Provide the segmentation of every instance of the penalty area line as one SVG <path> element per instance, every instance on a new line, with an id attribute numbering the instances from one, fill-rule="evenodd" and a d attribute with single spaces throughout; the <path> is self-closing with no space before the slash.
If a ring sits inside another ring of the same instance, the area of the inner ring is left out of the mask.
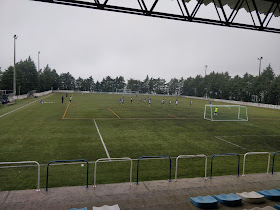
<path id="1" fill-rule="evenodd" d="M 96 122 L 97 121 L 93 120 L 94 122 L 99 135 L 104 148 L 108 158 L 110 159 L 110 156 L 106 146 L 104 142 L 98 127 Z"/>
<path id="2" fill-rule="evenodd" d="M 114 115 L 120 119 L 120 118 L 114 111 L 109 108 L 107 109 L 110 110 Z"/>
<path id="3" fill-rule="evenodd" d="M 221 137 L 223 136 L 216 136 L 214 137 L 220 140 L 235 146 L 245 150 L 250 151 L 248 149 L 239 145 L 233 143 L 222 138 Z"/>
<path id="4" fill-rule="evenodd" d="M 177 116 L 170 114 L 168 114 L 168 115 L 173 117 L 179 119 Z"/>
<path id="5" fill-rule="evenodd" d="M 65 116 L 69 107 L 70 103 L 71 102 L 69 102 L 65 111 L 64 115 L 63 115 L 62 119 L 64 119 Z"/>
<path id="6" fill-rule="evenodd" d="M 69 107 L 71 103 L 70 100 L 69 102 L 66 109 L 64 114 L 62 118 L 63 120 L 65 116 Z M 73 97 L 74 94 L 73 94 L 69 97 Z"/>

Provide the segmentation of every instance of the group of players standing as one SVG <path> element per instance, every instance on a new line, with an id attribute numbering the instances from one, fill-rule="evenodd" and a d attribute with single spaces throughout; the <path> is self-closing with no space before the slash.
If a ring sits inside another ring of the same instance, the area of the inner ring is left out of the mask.
<path id="1" fill-rule="evenodd" d="M 120 97 L 120 104 L 124 105 L 124 95 L 121 99 Z M 152 101 L 152 99 L 148 97 L 149 98 L 147 98 L 149 106 L 151 105 Z M 162 105 L 166 102 L 165 101 L 163 98 L 161 103 Z M 176 99 L 175 104 L 177 107 L 178 103 L 178 99 Z M 169 105 L 170 107 L 172 102 L 170 99 L 168 103 Z M 133 103 L 133 99 L 132 97 L 130 98 L 131 104 Z M 143 102 L 146 103 L 146 98 L 145 99 L 144 97 Z M 140 99 L 140 102 L 142 102 L 142 96 Z M 192 101 L 190 101 L 190 106 L 192 105 Z M 137 95 L 136 96 L 137 98 Z"/>

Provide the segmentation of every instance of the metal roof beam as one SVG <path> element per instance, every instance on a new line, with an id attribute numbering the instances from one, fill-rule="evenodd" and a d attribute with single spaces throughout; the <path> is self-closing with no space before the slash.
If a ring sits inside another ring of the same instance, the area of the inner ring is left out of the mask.
<path id="1" fill-rule="evenodd" d="M 208 24 L 220 26 L 226 26 L 234 28 L 246 29 L 251 30 L 256 30 L 274 33 L 280 33 L 280 28 L 274 28 L 264 27 L 262 23 L 261 26 L 253 25 L 244 24 L 240 23 L 234 23 L 228 19 L 226 21 L 195 17 L 196 14 L 203 1 L 204 0 L 200 0 L 193 11 L 191 16 L 189 15 L 188 10 L 184 2 L 182 2 L 187 15 L 184 15 L 181 6 L 182 15 L 178 14 L 172 14 L 161 12 L 155 12 L 154 9 L 159 0 L 155 0 L 151 9 L 149 11 L 146 6 L 144 0 L 141 0 L 142 4 L 144 1 L 144 5 L 139 4 L 141 9 L 124 7 L 109 5 L 106 3 L 109 1 L 106 1 L 102 4 L 97 0 L 97 3 L 93 2 L 89 2 L 72 0 L 31 0 L 35 1 L 48 3 L 64 5 L 80 7 L 85 8 L 103 10 L 138 15 L 155 17 L 160 18 L 176 20 L 182 21 Z M 279 10 L 279 0 L 278 1 L 277 7 Z M 254 23 L 253 16 L 252 18 Z M 247 0 L 246 1 L 248 6 Z M 138 2 L 140 3 L 140 0 Z M 142 8 L 145 7 L 145 9 Z"/>
<path id="2" fill-rule="evenodd" d="M 185 0 L 182 0 L 182 3 L 186 12 L 188 17 L 191 17 L 186 5 L 187 4 L 183 1 Z M 191 18 L 188 19 L 191 20 Z"/>
<path id="3" fill-rule="evenodd" d="M 259 14 L 257 6 L 255 0 L 252 0 L 252 2 L 254 6 L 256 12 L 259 22 L 259 23 L 261 26 L 262 29 L 263 25 L 263 24 L 261 20 L 260 14 Z"/>

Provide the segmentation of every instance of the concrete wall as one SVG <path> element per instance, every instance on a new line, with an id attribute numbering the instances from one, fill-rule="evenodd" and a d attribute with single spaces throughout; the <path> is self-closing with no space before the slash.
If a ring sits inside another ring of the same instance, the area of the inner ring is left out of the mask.
<path id="1" fill-rule="evenodd" d="M 209 101 L 213 102 L 211 103 L 216 102 L 229 103 L 239 105 L 251 106 L 258 107 L 268 108 L 272 109 L 276 109 L 280 110 L 280 105 L 265 104 L 259 103 L 246 102 L 238 101 L 229 100 L 217 99 L 211 99 L 199 97 L 184 96 L 182 97 L 197 99 Z"/>
<path id="2" fill-rule="evenodd" d="M 34 93 L 34 96 L 40 97 L 38 96 L 44 96 L 52 93 L 54 91 L 50 90 L 48 91 L 47 91 L 39 93 Z"/>
<path id="3" fill-rule="evenodd" d="M 11 101 L 16 100 L 23 99 L 27 98 L 27 94 L 25 94 L 23 95 L 13 96 L 9 97 L 10 102 Z M 42 96 L 48 95 L 49 94 L 53 92 L 54 91 L 50 90 L 48 91 L 47 91 L 39 93 L 34 93 L 33 95 L 37 97 Z"/>

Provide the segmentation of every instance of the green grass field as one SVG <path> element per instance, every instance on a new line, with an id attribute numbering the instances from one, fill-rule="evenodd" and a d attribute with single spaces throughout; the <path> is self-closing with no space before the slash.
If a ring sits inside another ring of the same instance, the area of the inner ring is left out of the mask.
<path id="1" fill-rule="evenodd" d="M 56 93 L 43 98 L 43 102 L 56 102 L 54 103 L 40 103 L 41 98 L 33 99 L 18 100 L 14 105 L 0 106 L 0 116 L 25 105 L 28 105 L 0 118 L 0 162 L 23 161 L 38 161 L 41 165 L 41 189 L 46 187 L 46 165 L 49 161 L 83 159 L 90 161 L 95 161 L 100 158 L 108 158 L 94 123 L 95 120 L 111 158 L 128 157 L 136 159 L 142 156 L 169 156 L 205 154 L 209 156 L 222 153 L 273 152 L 280 150 L 280 111 L 276 110 L 253 107 L 247 107 L 249 122 L 213 122 L 203 119 L 204 105 L 209 102 L 202 100 L 197 100 L 179 97 L 179 104 L 175 106 L 176 97 L 162 96 L 150 96 L 152 100 L 152 106 L 142 101 L 149 96 L 138 95 L 126 95 L 124 105 L 119 104 L 122 95 L 108 94 L 73 94 L 72 103 L 68 105 L 68 99 L 61 103 L 61 98 L 64 93 Z M 37 172 L 37 167 L 17 167 L 15 168 L 0 168 L 0 190 L 31 189 L 36 188 Z M 49 187 L 54 187 L 86 184 L 86 167 L 81 167 L 81 163 L 71 165 L 50 165 Z M 97 177 L 97 184 L 106 183 L 129 182 L 129 162 L 108 162 L 98 164 Z M 168 176 L 169 163 L 167 159 L 140 161 L 139 181 L 160 179 L 167 180 Z M 179 165 L 178 178 L 195 177 L 204 177 L 204 159 L 179 159 Z M 213 168 L 213 175 L 237 174 L 237 157 L 215 157 Z M 262 173 L 266 171 L 267 155 L 253 155 L 246 158 L 246 173 Z M 93 177 L 94 163 L 89 163 L 89 184 L 93 185 Z M 133 161 L 133 181 L 136 182 L 136 167 L 137 161 Z M 174 179 L 175 169 L 175 159 L 172 158 L 172 179 Z M 279 172 L 280 166 L 276 160 L 275 170 Z M 208 158 L 208 173 L 210 176 L 210 158 Z M 172 106 L 168 105 L 168 100 L 172 100 Z M 133 97 L 133 104 L 130 103 L 130 97 Z M 160 103 L 164 97 L 165 105 Z M 241 154 L 241 170 L 243 156 Z M 190 99 L 193 103 L 190 107 Z"/>

